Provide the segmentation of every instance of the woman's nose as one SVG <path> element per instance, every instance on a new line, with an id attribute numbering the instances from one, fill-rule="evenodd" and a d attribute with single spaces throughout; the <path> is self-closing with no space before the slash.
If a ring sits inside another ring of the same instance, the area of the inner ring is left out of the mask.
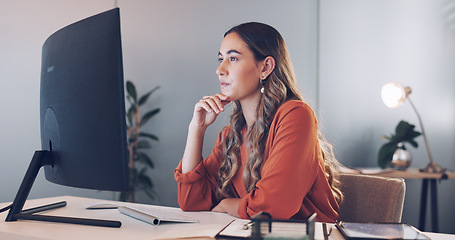
<path id="1" fill-rule="evenodd" d="M 225 67 L 224 65 L 224 61 L 222 61 L 219 66 L 216 70 L 216 74 L 219 76 L 223 76 L 226 75 L 227 72 Z"/>

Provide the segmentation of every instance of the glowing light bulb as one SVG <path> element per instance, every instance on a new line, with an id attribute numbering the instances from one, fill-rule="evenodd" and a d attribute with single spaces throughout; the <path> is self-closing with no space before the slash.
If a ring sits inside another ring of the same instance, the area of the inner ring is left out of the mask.
<path id="1" fill-rule="evenodd" d="M 384 85 L 381 90 L 381 96 L 384 103 L 387 107 L 392 108 L 397 108 L 401 106 L 404 102 L 406 98 L 406 92 L 404 88 L 399 84 L 394 82 L 389 82 Z"/>

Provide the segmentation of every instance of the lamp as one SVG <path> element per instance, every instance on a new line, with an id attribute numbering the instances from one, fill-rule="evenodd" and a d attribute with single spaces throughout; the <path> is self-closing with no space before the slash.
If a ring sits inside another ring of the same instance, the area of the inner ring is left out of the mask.
<path id="1" fill-rule="evenodd" d="M 397 108 L 401 106 L 407 98 L 415 112 L 418 118 L 421 128 L 422 136 L 423 136 L 426 148 L 430 162 L 426 167 L 420 170 L 423 172 L 444 172 L 446 169 L 440 166 L 434 162 L 432 156 L 421 118 L 409 96 L 412 91 L 410 87 L 405 87 L 395 82 L 389 82 L 382 87 L 381 94 L 382 99 L 385 105 L 390 108 Z"/>

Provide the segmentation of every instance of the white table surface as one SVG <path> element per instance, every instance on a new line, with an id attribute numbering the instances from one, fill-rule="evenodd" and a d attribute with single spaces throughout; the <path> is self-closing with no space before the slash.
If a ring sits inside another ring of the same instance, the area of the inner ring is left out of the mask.
<path id="1" fill-rule="evenodd" d="M 16 222 L 4 222 L 7 212 L 0 213 L 0 239 L 23 240 L 41 240 L 45 239 L 72 240 L 108 239 L 111 240 L 120 239 L 124 240 L 139 239 L 162 239 L 180 237 L 187 237 L 193 234 L 204 236 L 205 235 L 214 235 L 236 218 L 227 214 L 207 212 L 182 212 L 179 208 L 166 207 L 162 207 L 170 211 L 187 215 L 194 218 L 198 219 L 201 223 L 162 223 L 157 226 L 153 226 L 122 214 L 115 209 L 103 210 L 86 210 L 85 208 L 96 203 L 107 202 L 117 203 L 119 202 L 69 196 L 56 197 L 28 200 L 24 208 L 29 208 L 51 203 L 62 201 L 68 201 L 68 206 L 59 209 L 55 209 L 41 214 L 71 217 L 93 218 L 122 221 L 122 226 L 119 228 L 110 228 L 58 223 L 30 221 L 20 220 Z M 424 234 L 433 239 L 450 239 L 455 240 L 455 235 L 446 234 L 430 233 L 425 232 Z M 315 240 L 323 240 L 321 223 L 316 223 Z M 330 225 L 332 232 L 329 239 L 344 239 L 334 226 Z M 10 203 L 0 203 L 0 209 L 7 205 Z M 120 203 L 127 205 L 131 203 Z"/>

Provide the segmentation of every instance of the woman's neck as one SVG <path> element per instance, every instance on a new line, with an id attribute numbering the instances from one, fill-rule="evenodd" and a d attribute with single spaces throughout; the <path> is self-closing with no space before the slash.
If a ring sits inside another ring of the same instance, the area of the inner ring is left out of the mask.
<path id="1" fill-rule="evenodd" d="M 260 98 L 252 99 L 249 101 L 240 101 L 240 104 L 242 108 L 242 113 L 246 122 L 247 128 L 248 131 L 252 125 L 256 122 L 257 118 L 257 110 L 260 100 L 261 95 L 259 95 L 259 97 Z"/>

